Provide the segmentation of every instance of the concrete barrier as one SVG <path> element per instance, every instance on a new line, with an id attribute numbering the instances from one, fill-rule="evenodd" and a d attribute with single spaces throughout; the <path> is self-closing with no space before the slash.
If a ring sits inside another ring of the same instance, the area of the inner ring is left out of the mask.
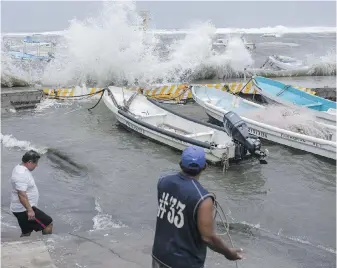
<path id="1" fill-rule="evenodd" d="M 1 102 L 2 108 L 13 108 L 17 110 L 22 109 L 28 109 L 35 108 L 38 103 L 40 103 L 44 95 L 43 91 L 42 90 L 34 89 L 11 89 L 9 90 L 1 90 Z"/>
<path id="2" fill-rule="evenodd" d="M 188 100 L 192 99 L 192 93 L 188 88 L 190 84 L 160 84 L 156 85 L 151 85 L 144 87 L 139 87 L 135 86 L 131 87 L 126 87 L 125 90 L 131 90 L 140 92 L 144 95 L 154 99 L 163 100 L 172 100 L 179 101 Z M 199 84 L 212 88 L 216 88 L 223 91 L 227 91 L 231 93 L 236 93 L 240 92 L 241 95 L 252 95 L 254 94 L 259 95 L 259 93 L 256 89 L 251 80 L 246 86 L 245 82 L 220 83 L 214 84 Z M 77 96 L 83 94 L 93 94 L 102 89 L 103 88 L 94 88 L 77 87 L 73 88 L 43 88 L 44 93 L 50 96 L 65 97 L 72 97 Z M 294 87 L 311 94 L 315 94 L 315 91 L 309 88 L 299 87 Z M 101 96 L 98 93 L 97 97 Z"/>

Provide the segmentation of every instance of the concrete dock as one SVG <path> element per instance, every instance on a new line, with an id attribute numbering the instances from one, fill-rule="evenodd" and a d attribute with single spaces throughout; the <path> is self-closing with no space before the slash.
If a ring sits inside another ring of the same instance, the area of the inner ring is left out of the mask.
<path id="1" fill-rule="evenodd" d="M 87 231 L 80 232 L 55 234 L 44 236 L 40 233 L 33 232 L 31 237 L 19 238 L 20 233 L 18 228 L 14 236 L 17 241 L 10 241 L 11 239 L 2 240 L 2 267 L 11 268 L 112 268 L 150 268 L 153 260 L 151 255 L 154 235 L 154 230 L 141 228 L 136 230 L 129 227 L 122 227 L 105 230 Z M 223 256 L 208 249 L 205 267 L 211 268 L 222 267 L 235 267 L 235 263 L 229 261 Z M 251 267 L 259 267 L 259 258 L 259 250 L 250 249 Z M 234 233 L 232 238 L 238 240 Z M 246 244 L 241 246 L 246 248 Z M 227 243 L 226 237 L 223 237 Z"/>
<path id="2" fill-rule="evenodd" d="M 7 109 L 13 108 L 17 110 L 22 109 L 28 109 L 35 108 L 38 103 L 40 103 L 44 95 L 43 90 L 31 88 L 17 88 L 3 89 L 2 87 L 1 92 L 1 107 Z"/>
<path id="3" fill-rule="evenodd" d="M 105 233 L 101 231 L 95 232 L 85 232 L 73 234 L 54 234 L 42 237 L 41 233 L 33 233 L 32 237 L 16 238 L 20 241 L 10 241 L 2 243 L 2 263 L 3 267 L 12 268 L 69 268 L 79 267 L 102 268 L 114 267 L 123 268 L 132 268 L 151 267 L 151 255 L 153 232 L 148 230 L 143 232 L 136 232 L 129 229 L 122 228 L 110 230 Z"/>

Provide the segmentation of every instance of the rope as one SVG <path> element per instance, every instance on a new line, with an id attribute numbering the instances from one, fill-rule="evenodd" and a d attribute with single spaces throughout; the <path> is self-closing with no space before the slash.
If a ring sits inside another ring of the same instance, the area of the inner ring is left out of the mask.
<path id="1" fill-rule="evenodd" d="M 290 85 L 286 85 L 280 90 L 281 91 L 277 93 L 276 96 L 279 96 L 283 93 L 289 88 L 292 86 Z"/>
<path id="2" fill-rule="evenodd" d="M 123 90 L 123 96 L 124 108 L 128 111 L 131 104 L 136 97 L 137 95 L 138 97 L 138 92 L 135 92 L 125 103 L 124 92 Z"/>
<path id="3" fill-rule="evenodd" d="M 57 96 L 53 96 L 54 99 L 69 99 L 76 98 L 87 97 L 91 97 L 105 91 L 107 89 L 105 88 L 103 89 L 98 91 L 94 93 L 82 94 L 83 95 L 71 96 L 61 96 L 63 97 Z M 46 93 L 43 93 L 49 97 L 52 96 Z"/>
<path id="4" fill-rule="evenodd" d="M 228 157 L 229 153 L 229 149 L 227 146 L 227 151 L 222 155 L 222 159 L 221 159 L 223 166 L 223 173 L 227 172 L 227 171 L 229 167 L 229 159 Z"/>
<path id="5" fill-rule="evenodd" d="M 265 62 L 260 68 L 263 68 L 269 61 L 269 57 Z"/>
<path id="6" fill-rule="evenodd" d="M 227 217 L 223 209 L 217 200 L 216 201 L 215 195 L 216 194 L 212 193 L 214 196 L 214 206 L 215 212 L 214 219 L 216 219 L 216 216 L 219 215 L 220 220 L 225 229 L 225 232 L 221 234 L 217 233 L 217 234 L 221 236 L 226 234 L 230 241 L 231 247 L 234 248 L 234 244 L 229 232 L 229 223 L 227 219 Z M 236 262 L 236 268 L 238 268 L 238 263 L 236 259 L 235 264 Z"/>
<path id="7" fill-rule="evenodd" d="M 90 110 L 95 108 L 100 102 L 104 94 L 104 93 L 107 89 L 104 88 L 102 91 L 102 93 L 98 101 L 93 107 L 87 109 L 90 111 Z"/>
<path id="8" fill-rule="evenodd" d="M 71 99 L 80 98 L 84 99 L 85 97 L 89 98 L 101 93 L 102 93 L 98 101 L 93 107 L 87 109 L 90 111 L 90 110 L 95 108 L 100 102 L 103 96 L 105 91 L 110 89 L 106 88 L 103 88 L 103 89 L 98 91 L 94 93 L 82 94 L 83 95 L 71 96 L 65 96 L 59 97 L 61 96 L 53 96 L 53 99 L 58 99 L 62 100 Z M 48 95 L 46 96 L 50 97 L 50 95 L 46 93 L 43 94 Z"/>
<path id="9" fill-rule="evenodd" d="M 250 78 L 247 83 L 243 86 L 239 92 L 233 94 L 233 95 L 237 95 L 242 92 L 243 89 L 251 82 L 253 78 Z"/>
<path id="10" fill-rule="evenodd" d="M 97 106 L 100 102 L 103 96 L 105 91 L 108 91 L 108 93 L 112 100 L 115 106 L 119 109 L 123 109 L 124 108 L 120 106 L 117 102 L 110 89 L 109 88 L 106 88 L 102 89 L 102 91 L 103 92 L 100 98 L 94 106 L 90 108 L 88 108 L 89 111 Z"/>
<path id="11" fill-rule="evenodd" d="M 228 85 L 226 84 L 225 83 L 224 87 L 226 90 L 226 92 L 230 91 L 230 89 Z"/>

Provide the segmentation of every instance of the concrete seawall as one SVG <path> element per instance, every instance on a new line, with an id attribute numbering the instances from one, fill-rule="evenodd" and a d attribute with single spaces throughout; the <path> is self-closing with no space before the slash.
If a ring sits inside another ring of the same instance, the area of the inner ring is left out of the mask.
<path id="1" fill-rule="evenodd" d="M 39 104 L 45 95 L 50 95 L 49 91 L 46 90 L 30 88 L 31 89 L 23 88 L 13 88 L 9 89 L 1 89 L 1 108 L 8 109 L 13 108 L 17 110 L 22 109 L 26 109 L 35 108 L 37 104 Z M 325 87 L 323 88 L 313 88 L 312 90 L 316 92 L 315 96 L 319 96 L 336 102 L 336 88 Z M 79 95 L 76 93 L 85 94 L 92 93 L 96 92 L 91 88 L 84 90 L 86 92 L 78 92 L 74 90 L 73 95 Z M 188 98 L 190 93 L 186 92 L 185 97 Z M 62 93 L 61 96 L 68 94 L 68 88 L 66 93 Z M 100 90 L 100 88 L 95 88 L 96 91 Z M 243 95 L 250 95 L 247 93 Z M 70 95 L 72 91 L 69 91 Z"/>
<path id="2" fill-rule="evenodd" d="M 38 103 L 40 103 L 44 95 L 43 90 L 36 89 L 18 88 L 12 89 L 14 88 L 10 89 L 1 89 L 1 107 L 7 109 L 13 108 L 17 110 L 22 109 L 35 108 Z"/>

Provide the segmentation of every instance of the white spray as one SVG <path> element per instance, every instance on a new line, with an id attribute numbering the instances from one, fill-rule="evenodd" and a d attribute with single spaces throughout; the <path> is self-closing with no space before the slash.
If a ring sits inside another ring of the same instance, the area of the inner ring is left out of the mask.
<path id="1" fill-rule="evenodd" d="M 172 82 L 181 80 L 205 69 L 218 64 L 222 66 L 233 63 L 236 69 L 242 68 L 247 62 L 252 64 L 252 60 L 244 45 L 234 48 L 237 43 L 234 39 L 225 54 L 219 55 L 212 54 L 212 42 L 215 36 L 216 28 L 208 22 L 197 25 L 193 28 L 189 32 L 183 39 L 176 42 L 169 47 L 169 54 L 164 61 L 159 52 L 159 45 L 161 41 L 157 35 L 142 30 L 142 21 L 135 8 L 135 4 L 131 2 L 104 2 L 103 12 L 96 18 L 91 18 L 83 22 L 74 20 L 64 35 L 63 48 L 57 49 L 56 60 L 47 67 L 43 80 L 43 84 L 53 84 L 62 85 L 77 84 L 91 80 L 103 85 L 112 81 L 116 83 L 127 82 L 133 84 L 136 78 L 139 83 Z"/>

